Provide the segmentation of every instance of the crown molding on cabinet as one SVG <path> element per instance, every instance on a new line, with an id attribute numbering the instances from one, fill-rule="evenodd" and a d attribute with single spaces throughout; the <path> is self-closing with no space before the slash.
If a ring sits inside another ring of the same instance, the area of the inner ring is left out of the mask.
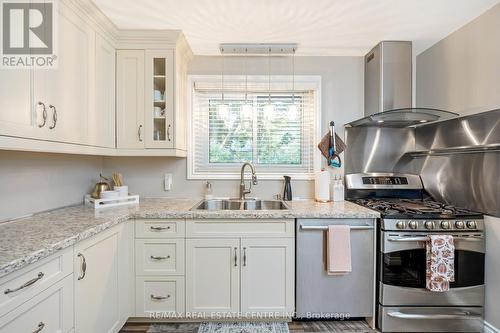
<path id="1" fill-rule="evenodd" d="M 116 47 L 119 35 L 119 30 L 111 20 L 90 0 L 61 0 L 61 4 L 62 3 L 74 9 L 77 14 L 87 22 L 88 22 L 100 33 L 108 38 L 112 45 Z"/>

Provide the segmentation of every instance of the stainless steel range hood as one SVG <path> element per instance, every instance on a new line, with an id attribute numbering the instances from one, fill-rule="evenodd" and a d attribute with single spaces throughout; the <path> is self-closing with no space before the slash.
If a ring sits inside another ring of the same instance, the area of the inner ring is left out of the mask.
<path id="1" fill-rule="evenodd" d="M 382 41 L 365 56 L 365 74 L 364 95 L 365 117 L 345 125 L 350 127 L 365 126 L 388 127 L 406 127 L 454 117 L 458 114 L 441 110 L 426 108 L 412 108 L 412 43 L 408 41 Z"/>

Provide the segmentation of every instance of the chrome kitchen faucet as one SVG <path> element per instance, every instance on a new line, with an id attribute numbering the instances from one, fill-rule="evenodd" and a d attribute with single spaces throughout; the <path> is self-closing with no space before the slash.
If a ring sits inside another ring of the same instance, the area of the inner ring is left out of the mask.
<path id="1" fill-rule="evenodd" d="M 252 163 L 248 162 L 246 162 L 242 165 L 241 169 L 240 188 L 239 200 L 245 200 L 245 195 L 251 193 L 252 184 L 257 185 L 258 184 L 256 175 L 255 168 Z M 250 187 L 247 189 L 245 185 L 245 178 L 244 180 L 245 172 L 245 167 L 248 166 L 251 168 L 252 176 L 252 182 L 250 183 Z"/>

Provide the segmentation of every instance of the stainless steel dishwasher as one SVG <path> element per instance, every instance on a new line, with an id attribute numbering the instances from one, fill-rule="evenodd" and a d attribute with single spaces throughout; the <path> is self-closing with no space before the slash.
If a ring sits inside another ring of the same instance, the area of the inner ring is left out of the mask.
<path id="1" fill-rule="evenodd" d="M 298 219 L 296 225 L 296 318 L 313 319 L 320 318 L 343 319 L 358 317 L 373 317 L 374 313 L 375 267 L 375 219 Z M 339 276 L 328 275 L 326 271 L 326 241 L 328 224 L 350 225 L 351 229 L 351 250 L 352 272 Z"/>

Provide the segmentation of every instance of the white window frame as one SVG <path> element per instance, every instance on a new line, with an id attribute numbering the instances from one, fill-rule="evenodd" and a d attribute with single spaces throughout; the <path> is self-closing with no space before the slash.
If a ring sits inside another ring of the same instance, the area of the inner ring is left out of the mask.
<path id="1" fill-rule="evenodd" d="M 240 179 L 240 171 L 239 167 L 232 171 L 226 173 L 198 174 L 194 172 L 195 155 L 193 132 L 193 112 L 196 82 L 212 83 L 221 85 L 221 75 L 188 75 L 187 110 L 187 179 L 198 180 L 223 180 Z M 313 138 L 315 143 L 319 143 L 321 139 L 321 76 L 317 75 L 295 75 L 295 90 L 299 91 L 308 90 L 314 90 L 314 96 L 316 108 L 315 115 L 314 133 Z M 310 148 L 313 150 L 313 173 L 293 173 L 292 176 L 294 180 L 310 180 L 314 179 L 314 172 L 319 171 L 321 164 L 321 155 L 319 149 L 315 146 Z M 276 86 L 285 87 L 291 91 L 292 75 L 275 75 L 271 77 L 271 88 L 276 90 Z M 259 179 L 277 180 L 281 180 L 284 174 L 269 173 L 261 169 L 257 166 L 257 174 Z M 224 81 L 228 84 L 235 81 L 240 82 L 245 81 L 245 76 L 239 75 L 224 75 Z M 268 76 L 264 75 L 253 75 L 248 77 L 248 82 L 268 82 Z"/>

